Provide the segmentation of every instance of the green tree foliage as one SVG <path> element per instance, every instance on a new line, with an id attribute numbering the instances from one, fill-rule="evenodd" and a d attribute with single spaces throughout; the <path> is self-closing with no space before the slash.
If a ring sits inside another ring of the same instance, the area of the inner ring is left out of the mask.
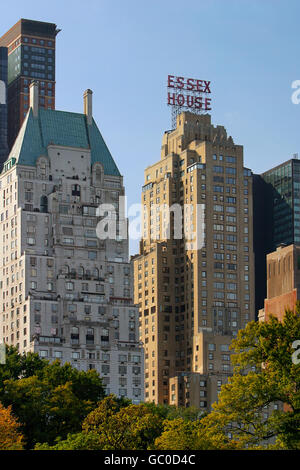
<path id="1" fill-rule="evenodd" d="M 36 444 L 35 450 L 103 450 L 103 442 L 99 434 L 91 432 L 88 433 L 82 432 L 75 434 L 69 434 L 65 440 L 57 439 L 57 443 L 52 446 L 47 443 L 39 444 L 41 443 Z"/>
<path id="2" fill-rule="evenodd" d="M 12 406 L 13 414 L 19 418 L 25 436 L 28 447 L 32 448 L 36 442 L 43 442 L 54 443 L 57 437 L 66 438 L 68 433 L 80 431 L 82 422 L 87 415 L 96 407 L 98 402 L 104 397 L 104 391 L 99 375 L 93 370 L 86 372 L 72 368 L 70 364 L 61 365 L 58 360 L 51 364 L 39 358 L 37 354 L 20 355 L 12 348 L 8 348 L 6 365 L 0 366 L 0 400 L 4 406 Z"/>
<path id="3" fill-rule="evenodd" d="M 93 432 L 99 434 L 103 440 L 103 449 L 108 450 L 139 450 L 146 449 L 153 444 L 155 438 L 159 436 L 162 430 L 162 419 L 145 404 L 135 405 L 131 404 L 120 408 L 114 397 L 110 395 L 104 399 L 96 409 L 90 413 L 83 423 L 83 432 Z"/>
<path id="4" fill-rule="evenodd" d="M 133 405 L 118 399 L 115 396 L 111 395 L 102 400 L 97 408 L 90 413 L 84 421 L 82 427 L 82 432 L 68 436 L 66 440 L 57 442 L 56 446 L 36 445 L 36 450 L 80 450 L 84 448 L 91 450 L 144 450 L 152 447 L 156 438 L 160 435 L 163 429 L 163 420 L 157 412 L 153 412 L 153 408 L 145 404 Z"/>
<path id="5" fill-rule="evenodd" d="M 207 413 L 193 406 L 187 408 L 181 407 L 177 407 L 174 405 L 157 405 L 151 402 L 145 404 L 150 409 L 151 409 L 154 414 L 157 414 L 160 418 L 170 420 L 181 418 L 185 421 L 196 421 L 202 417 Z"/>
<path id="6" fill-rule="evenodd" d="M 201 421 L 189 421 L 179 417 L 171 420 L 165 420 L 163 433 L 155 441 L 155 449 L 162 450 L 207 450 L 213 448 L 211 444 L 207 439 L 205 435 L 202 437 L 201 426 Z"/>
<path id="7" fill-rule="evenodd" d="M 0 365 L 0 394 L 4 388 L 4 384 L 5 380 L 13 379 L 17 380 L 21 377 L 26 378 L 36 374 L 41 371 L 47 366 L 48 362 L 40 358 L 37 354 L 31 353 L 20 355 L 17 350 L 17 349 L 11 346 L 6 346 L 6 363 Z"/>
<path id="8" fill-rule="evenodd" d="M 287 311 L 282 322 L 273 317 L 267 322 L 250 322 L 245 329 L 239 331 L 238 336 L 233 342 L 234 354 L 232 360 L 235 367 L 235 371 L 228 384 L 222 386 L 218 403 L 213 405 L 213 412 L 203 419 L 202 424 L 206 426 L 206 431 L 208 438 L 213 437 L 226 445 L 229 433 L 238 448 L 263 448 L 270 447 L 292 449 L 300 449 L 300 365 L 293 364 L 292 357 L 293 352 L 292 345 L 294 341 L 300 339 L 300 306 L 297 305 L 296 313 Z M 279 405 L 279 409 L 275 409 L 274 404 Z"/>
<path id="9" fill-rule="evenodd" d="M 29 446 L 41 450 L 142 450 L 146 449 L 173 450 L 240 449 L 300 449 L 300 365 L 292 362 L 294 340 L 300 340 L 300 303 L 295 313 L 287 311 L 281 323 L 275 317 L 264 323 L 251 322 L 241 331 L 233 342 L 233 353 L 234 374 L 222 388 L 219 398 L 211 413 L 205 414 L 194 408 L 184 409 L 151 403 L 134 405 L 128 400 L 116 398 L 112 395 L 104 398 L 100 377 L 94 371 L 80 372 L 68 364 L 61 366 L 59 362 L 51 364 L 35 355 L 20 356 L 13 348 L 8 351 L 7 364 L 0 367 L 0 400 L 6 407 L 12 404 L 12 411 L 22 425 L 22 429 Z"/>

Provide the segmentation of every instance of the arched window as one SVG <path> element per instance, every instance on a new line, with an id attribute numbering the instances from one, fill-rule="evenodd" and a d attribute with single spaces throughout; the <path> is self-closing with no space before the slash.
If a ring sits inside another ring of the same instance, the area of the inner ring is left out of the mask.
<path id="1" fill-rule="evenodd" d="M 101 168 L 97 167 L 96 170 L 96 181 L 99 182 L 101 181 L 101 175 L 102 171 L 101 173 Z"/>

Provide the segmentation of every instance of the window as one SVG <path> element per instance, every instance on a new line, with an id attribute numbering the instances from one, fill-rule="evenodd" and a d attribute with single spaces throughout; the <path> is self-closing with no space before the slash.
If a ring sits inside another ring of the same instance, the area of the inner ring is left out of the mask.
<path id="1" fill-rule="evenodd" d="M 224 168 L 225 167 L 221 166 L 214 165 L 213 167 L 213 171 L 217 173 L 222 173 L 224 172 Z"/>
<path id="2" fill-rule="evenodd" d="M 87 316 L 88 315 L 91 313 L 91 306 L 89 305 L 84 305 L 84 312 Z"/>
<path id="3" fill-rule="evenodd" d="M 236 168 L 228 167 L 226 167 L 226 174 L 235 175 L 236 175 Z"/>
<path id="4" fill-rule="evenodd" d="M 224 191 L 224 187 L 222 186 L 213 186 L 213 191 L 221 193 L 225 192 Z"/>
<path id="5" fill-rule="evenodd" d="M 91 260 L 95 260 L 97 257 L 97 252 L 95 251 L 88 251 L 88 258 Z"/>
<path id="6" fill-rule="evenodd" d="M 232 204 L 236 204 L 236 197 L 226 197 L 226 202 Z"/>
<path id="7" fill-rule="evenodd" d="M 236 162 L 236 157 L 232 156 L 227 156 L 225 157 L 226 163 L 231 163 L 235 164 Z"/>
<path id="8" fill-rule="evenodd" d="M 94 344 L 94 329 L 92 328 L 88 328 L 86 331 L 86 343 L 87 345 L 92 344 Z"/>
<path id="9" fill-rule="evenodd" d="M 136 355 L 132 357 L 132 362 L 136 363 L 136 364 L 140 363 L 140 356 L 136 356 Z"/>
<path id="10" fill-rule="evenodd" d="M 74 245 L 74 239 L 72 238 L 64 238 L 63 241 L 64 244 L 70 245 Z"/>
<path id="11" fill-rule="evenodd" d="M 225 361 L 230 361 L 230 355 L 226 354 L 223 354 L 222 356 L 222 360 Z"/>
<path id="12" fill-rule="evenodd" d="M 101 341 L 108 342 L 109 340 L 109 331 L 108 329 L 104 329 L 102 330 Z"/>

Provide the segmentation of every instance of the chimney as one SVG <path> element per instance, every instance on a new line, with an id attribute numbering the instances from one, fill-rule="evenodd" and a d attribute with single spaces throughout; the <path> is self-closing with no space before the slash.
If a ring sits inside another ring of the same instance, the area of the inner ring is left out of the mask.
<path id="1" fill-rule="evenodd" d="M 38 116 L 39 102 L 39 93 L 38 82 L 36 81 L 32 81 L 30 85 L 30 107 L 32 108 L 33 112 L 33 116 L 36 117 Z"/>
<path id="2" fill-rule="evenodd" d="M 92 94 L 93 94 L 92 90 L 88 89 L 84 92 L 84 113 L 87 117 L 87 121 L 88 125 L 91 125 L 92 123 Z"/>

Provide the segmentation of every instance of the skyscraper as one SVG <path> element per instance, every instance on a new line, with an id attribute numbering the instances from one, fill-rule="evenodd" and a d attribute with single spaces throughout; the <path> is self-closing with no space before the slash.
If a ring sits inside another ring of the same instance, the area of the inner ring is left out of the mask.
<path id="1" fill-rule="evenodd" d="M 2 169 L 3 164 L 7 157 L 8 152 L 7 143 L 7 48 L 4 47 L 0 47 L 0 172 Z"/>
<path id="2" fill-rule="evenodd" d="M 38 84 L 34 82 L 30 86 L 30 108 L 0 177 L 1 197 L 0 224 L 2 245 L 0 263 L 0 282 L 1 292 L 0 341 L 15 346 L 22 352 L 33 351 L 50 360 L 57 358 L 82 370 L 95 369 L 100 373 L 107 392 L 129 397 L 136 403 L 143 399 L 143 351 L 139 344 L 138 331 L 138 310 L 133 303 L 133 291 L 131 266 L 128 260 L 128 240 L 119 238 L 109 239 L 98 239 L 96 230 L 100 217 L 96 209 L 103 203 L 111 205 L 119 214 L 119 196 L 124 194 L 123 179 L 92 116 L 92 91 L 86 90 L 84 97 L 84 114 L 65 112 L 39 108 Z"/>
<path id="3" fill-rule="evenodd" d="M 145 169 L 145 183 L 142 190 L 142 199 L 145 215 L 142 225 L 143 231 L 139 255 L 134 258 L 135 302 L 139 304 L 140 316 L 140 334 L 145 350 L 145 398 L 149 401 L 186 406 L 196 405 L 206 411 L 217 398 L 218 391 L 231 373 L 229 345 L 239 329 L 254 319 L 254 266 L 252 224 L 252 172 L 243 165 L 243 147 L 235 144 L 223 126 L 213 127 L 210 115 L 198 115 L 184 112 L 178 116 L 176 129 L 164 133 L 160 161 Z M 198 234 L 204 228 L 204 245 L 198 249 L 195 241 L 186 246 L 189 231 Z M 179 239 L 175 222 L 180 207 L 183 237 Z M 204 227 L 197 227 L 196 215 L 199 208 L 204 211 Z M 165 204 L 169 207 L 175 204 L 177 213 L 168 217 L 161 207 Z M 169 227 L 169 235 L 164 231 Z"/>
<path id="4" fill-rule="evenodd" d="M 39 80 L 39 105 L 47 109 L 55 109 L 55 49 L 56 37 L 58 30 L 55 24 L 24 19 L 21 19 L 6 33 L 0 38 L 0 46 L 8 47 L 8 143 L 10 150 L 28 111 L 29 107 L 29 86 L 32 79 Z"/>
<path id="5" fill-rule="evenodd" d="M 266 294 L 266 255 L 276 250 L 278 246 L 283 244 L 287 245 L 300 243 L 300 161 L 295 158 L 287 161 L 267 171 L 260 175 L 254 175 L 253 198 L 254 196 L 254 240 L 256 283 L 256 312 L 263 307 Z"/>

